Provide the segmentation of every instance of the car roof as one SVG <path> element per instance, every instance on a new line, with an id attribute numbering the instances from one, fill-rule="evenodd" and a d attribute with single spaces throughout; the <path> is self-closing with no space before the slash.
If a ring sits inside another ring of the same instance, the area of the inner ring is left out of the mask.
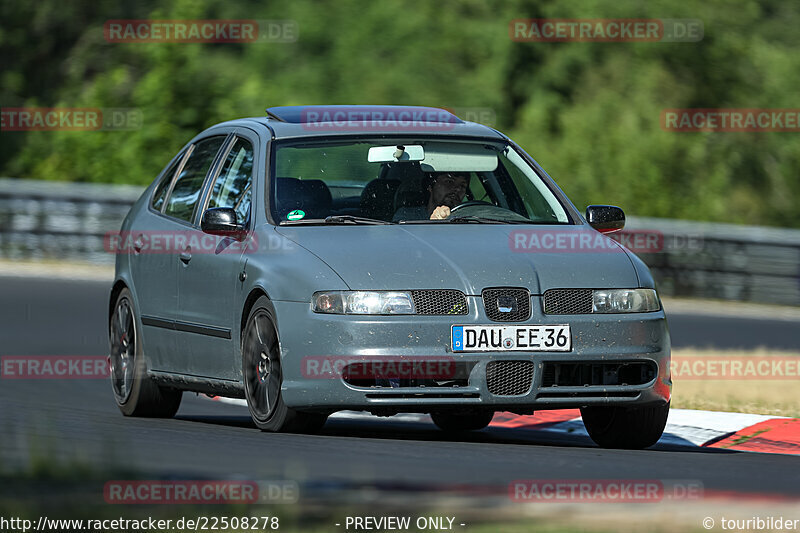
<path id="1" fill-rule="evenodd" d="M 453 137 L 476 137 L 494 139 L 506 139 L 503 135 L 492 128 L 476 123 L 462 120 L 450 112 L 439 108 L 415 106 L 397 106 L 334 105 L 330 106 L 292 106 L 272 107 L 267 109 L 267 116 L 237 119 L 213 126 L 238 126 L 253 127 L 259 125 L 271 129 L 276 139 L 362 135 L 389 136 L 413 136 L 418 134 Z"/>

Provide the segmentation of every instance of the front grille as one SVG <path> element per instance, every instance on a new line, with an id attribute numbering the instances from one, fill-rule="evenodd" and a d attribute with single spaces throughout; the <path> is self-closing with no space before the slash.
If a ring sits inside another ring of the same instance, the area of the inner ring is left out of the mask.
<path id="1" fill-rule="evenodd" d="M 552 289 L 544 292 L 544 314 L 588 314 L 592 312 L 593 297 L 591 289 Z"/>
<path id="2" fill-rule="evenodd" d="M 468 307 L 466 297 L 461 291 L 455 290 L 413 290 L 411 293 L 413 302 L 416 309 L 416 313 L 420 315 L 464 315 L 468 314 Z"/>
<path id="3" fill-rule="evenodd" d="M 493 321 L 510 322 L 515 322 L 527 320 L 531 315 L 530 294 L 527 289 L 511 288 L 492 288 L 483 290 L 482 294 L 485 311 L 488 318 Z M 507 309 L 511 307 L 511 311 L 501 311 L 501 308 Z M 513 301 L 514 306 L 509 306 L 507 304 Z"/>
<path id="4" fill-rule="evenodd" d="M 487 384 L 489 392 L 494 395 L 501 396 L 514 396 L 526 394 L 530 391 L 532 384 L 534 369 L 534 364 L 530 361 L 492 361 L 487 364 L 486 371 Z"/>

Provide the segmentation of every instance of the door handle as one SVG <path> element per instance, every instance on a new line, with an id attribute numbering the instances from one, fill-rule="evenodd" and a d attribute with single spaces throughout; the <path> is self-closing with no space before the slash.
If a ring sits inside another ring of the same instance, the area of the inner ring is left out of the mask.
<path id="1" fill-rule="evenodd" d="M 144 246 L 142 235 L 138 235 L 133 244 L 134 248 L 134 253 L 139 254 L 143 248 L 143 244 Z"/>
<path id="2" fill-rule="evenodd" d="M 188 264 L 192 257 L 191 253 L 191 249 L 188 245 L 181 253 L 180 255 L 180 259 L 184 264 L 188 265 Z"/>

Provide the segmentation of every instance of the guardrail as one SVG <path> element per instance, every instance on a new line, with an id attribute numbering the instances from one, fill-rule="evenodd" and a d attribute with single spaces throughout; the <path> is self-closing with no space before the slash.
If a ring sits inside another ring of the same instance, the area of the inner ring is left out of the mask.
<path id="1" fill-rule="evenodd" d="M 650 266 L 662 295 L 697 297 L 793 305 L 800 305 L 800 230 L 756 227 L 650 218 L 630 217 L 626 229 L 634 234 L 659 235 L 658 249 L 644 251 L 638 255 Z M 118 229 L 129 207 L 141 194 L 143 187 L 120 185 L 81 184 L 0 178 L 0 258 L 15 260 L 52 260 L 85 261 L 100 264 L 114 264 L 114 255 L 103 251 L 103 234 Z"/>
<path id="2" fill-rule="evenodd" d="M 0 258 L 15 260 L 53 260 L 86 261 L 101 264 L 114 264 L 114 255 L 105 252 L 103 246 L 103 236 L 106 232 L 118 230 L 129 208 L 142 193 L 143 188 L 134 186 L 54 182 L 0 178 Z"/>
<path id="3" fill-rule="evenodd" d="M 666 295 L 746 301 L 800 306 L 800 230 L 636 217 L 631 217 L 626 230 L 656 230 L 663 235 L 663 249 L 657 253 L 639 253 L 640 257 L 647 263 L 657 281 L 660 293 Z"/>

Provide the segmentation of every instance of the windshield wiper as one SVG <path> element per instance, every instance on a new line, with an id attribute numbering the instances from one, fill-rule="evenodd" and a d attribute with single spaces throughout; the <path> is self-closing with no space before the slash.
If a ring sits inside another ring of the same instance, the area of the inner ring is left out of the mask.
<path id="1" fill-rule="evenodd" d="M 468 216 L 457 217 L 445 220 L 450 223 L 484 223 L 507 224 L 526 224 L 530 221 L 522 220 L 517 220 L 499 219 L 484 217 L 473 215 L 466 215 Z"/>
<path id="2" fill-rule="evenodd" d="M 320 225 L 329 224 L 333 225 L 340 224 L 350 224 L 379 225 L 396 224 L 396 222 L 388 222 L 383 220 L 351 215 L 332 215 L 325 218 L 318 218 L 295 220 L 285 220 L 278 223 L 282 226 L 297 225 Z"/>
<path id="3" fill-rule="evenodd" d="M 362 224 L 381 225 L 396 224 L 396 222 L 391 222 L 383 220 L 351 215 L 333 215 L 325 218 L 324 221 L 327 224 L 345 224 L 349 223 L 356 224 Z"/>

